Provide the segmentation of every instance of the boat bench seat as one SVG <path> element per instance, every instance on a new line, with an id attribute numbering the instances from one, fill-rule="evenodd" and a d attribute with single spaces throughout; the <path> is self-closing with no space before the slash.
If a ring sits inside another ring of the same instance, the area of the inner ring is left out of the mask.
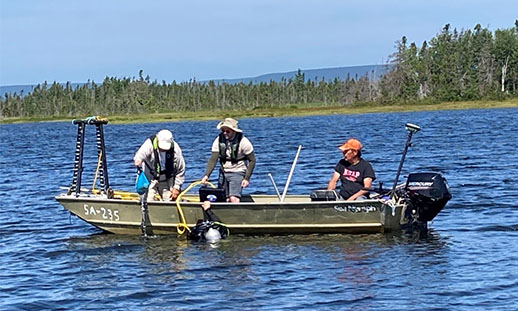
<path id="1" fill-rule="evenodd" d="M 255 202 L 251 195 L 242 195 L 240 201 L 241 202 Z"/>
<path id="2" fill-rule="evenodd" d="M 337 193 L 333 190 L 313 190 L 310 195 L 311 201 L 335 201 L 339 200 L 339 197 Z"/>

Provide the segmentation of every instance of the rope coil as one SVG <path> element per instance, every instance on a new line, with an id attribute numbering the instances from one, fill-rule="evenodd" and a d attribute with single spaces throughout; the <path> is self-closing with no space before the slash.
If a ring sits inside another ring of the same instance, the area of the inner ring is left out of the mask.
<path id="1" fill-rule="evenodd" d="M 203 183 L 200 179 L 199 181 L 195 181 L 190 184 L 187 188 L 180 193 L 176 199 L 176 205 L 178 213 L 179 219 L 180 220 L 177 227 L 177 233 L 180 235 L 184 234 L 187 230 L 189 232 L 191 231 L 189 227 L 186 222 L 182 207 L 181 208 L 180 200 L 181 202 L 181 197 L 186 193 L 192 188 Z M 212 188 L 216 188 L 216 187 L 213 183 L 207 182 Z"/>

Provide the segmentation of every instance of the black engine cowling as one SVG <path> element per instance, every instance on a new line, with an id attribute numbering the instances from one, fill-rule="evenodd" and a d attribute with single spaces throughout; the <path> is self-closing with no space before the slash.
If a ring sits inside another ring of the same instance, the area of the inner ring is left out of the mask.
<path id="1" fill-rule="evenodd" d="M 405 192 L 410 204 L 410 209 L 408 212 L 412 212 L 412 216 L 417 217 L 417 221 L 422 222 L 431 221 L 443 208 L 452 197 L 447 183 L 444 177 L 440 173 L 427 172 L 425 173 L 413 173 L 409 174 L 405 187 Z"/>

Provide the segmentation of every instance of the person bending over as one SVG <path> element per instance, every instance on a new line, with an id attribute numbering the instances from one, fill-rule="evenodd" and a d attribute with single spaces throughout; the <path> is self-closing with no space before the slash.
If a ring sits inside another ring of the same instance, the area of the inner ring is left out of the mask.
<path id="1" fill-rule="evenodd" d="M 185 163 L 181 149 L 177 143 L 173 139 L 173 134 L 168 130 L 161 130 L 155 135 L 153 135 L 145 141 L 136 153 L 134 157 L 134 165 L 141 169 L 145 173 L 147 178 L 150 182 L 147 199 L 151 201 L 155 199 L 157 193 L 164 201 L 176 200 L 180 192 L 181 187 L 184 181 L 185 169 Z"/>

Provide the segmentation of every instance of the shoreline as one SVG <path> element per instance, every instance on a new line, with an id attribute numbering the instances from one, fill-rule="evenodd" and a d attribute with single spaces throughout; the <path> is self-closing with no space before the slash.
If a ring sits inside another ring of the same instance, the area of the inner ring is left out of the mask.
<path id="1" fill-rule="evenodd" d="M 328 106 L 321 104 L 313 104 L 291 105 L 287 107 L 274 107 L 270 108 L 262 107 L 250 110 L 202 111 L 170 112 L 154 113 L 137 115 L 133 114 L 129 115 L 101 115 L 101 117 L 106 118 L 113 124 L 149 123 L 168 122 L 191 121 L 218 120 L 226 117 L 241 118 L 284 117 L 311 116 L 323 115 L 344 114 L 389 113 L 407 112 L 424 111 L 484 109 L 513 108 L 518 108 L 518 98 L 514 98 L 500 101 L 493 100 L 489 101 L 484 100 L 474 101 L 446 102 L 434 104 L 401 104 L 393 105 L 359 104 L 348 106 Z M 75 119 L 81 119 L 89 116 L 83 116 L 81 117 L 59 117 L 37 118 L 6 118 L 0 119 L 0 124 L 32 123 L 37 122 L 65 122 Z"/>

